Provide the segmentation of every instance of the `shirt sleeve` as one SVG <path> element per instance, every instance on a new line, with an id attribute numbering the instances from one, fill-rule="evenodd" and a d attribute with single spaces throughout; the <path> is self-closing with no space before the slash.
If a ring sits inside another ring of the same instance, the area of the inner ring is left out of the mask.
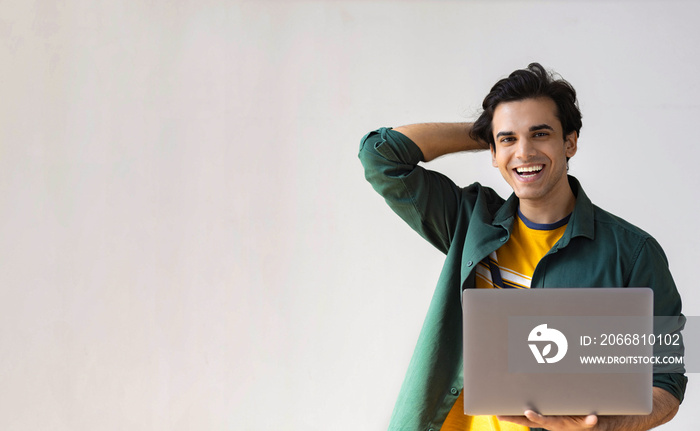
<path id="1" fill-rule="evenodd" d="M 681 312 L 682 304 L 680 296 L 668 267 L 668 262 L 664 252 L 658 242 L 649 236 L 642 246 L 631 273 L 628 286 L 637 287 L 651 287 L 654 292 L 654 331 L 656 335 L 671 334 L 678 334 L 678 337 L 671 337 L 671 344 L 654 344 L 654 355 L 658 357 L 682 357 L 684 352 L 681 331 L 685 323 L 685 318 Z M 687 378 L 684 374 L 685 370 L 682 365 L 654 365 L 653 385 L 666 390 L 681 401 L 683 400 L 687 382 Z M 673 343 L 676 339 L 679 343 Z"/>
<path id="2" fill-rule="evenodd" d="M 392 210 L 404 220 L 413 229 L 442 252 L 447 253 L 453 237 L 462 195 L 461 190 L 447 177 L 440 173 L 428 170 L 418 165 L 424 158 L 420 148 L 406 136 L 389 128 L 381 128 L 364 136 L 361 142 L 359 156 L 365 170 L 365 177 L 373 187 L 385 200 Z"/>

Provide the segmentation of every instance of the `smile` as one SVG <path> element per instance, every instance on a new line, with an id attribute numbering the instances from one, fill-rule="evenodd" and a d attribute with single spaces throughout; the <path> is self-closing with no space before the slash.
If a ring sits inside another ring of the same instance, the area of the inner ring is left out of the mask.
<path id="1" fill-rule="evenodd" d="M 521 167 L 515 168 L 516 173 L 522 177 L 529 177 L 537 175 L 544 167 L 544 165 L 531 165 L 533 166 Z"/>

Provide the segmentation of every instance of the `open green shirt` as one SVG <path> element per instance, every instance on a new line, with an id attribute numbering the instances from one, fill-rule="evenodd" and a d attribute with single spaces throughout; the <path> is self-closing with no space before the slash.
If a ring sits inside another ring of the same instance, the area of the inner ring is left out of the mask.
<path id="1" fill-rule="evenodd" d="M 393 412 L 389 430 L 439 430 L 463 387 L 461 291 L 475 286 L 475 268 L 480 261 L 508 241 L 518 206 L 518 198 L 513 194 L 505 201 L 493 190 L 478 183 L 460 189 L 445 175 L 417 166 L 424 159 L 421 150 L 406 136 L 389 128 L 383 128 L 366 135 L 361 141 L 359 157 L 365 169 L 365 177 L 393 210 L 417 232 L 447 256 Z M 681 300 L 669 271 L 667 260 L 659 244 L 644 231 L 592 204 L 575 178 L 570 176 L 569 181 L 576 198 L 576 204 L 565 232 L 562 237 L 537 265 L 531 283 L 531 288 L 566 287 L 618 287 L 622 286 L 651 287 L 654 291 L 654 310 L 656 316 L 681 316 Z M 652 382 L 682 400 L 687 380 L 683 374 L 655 374 Z"/>

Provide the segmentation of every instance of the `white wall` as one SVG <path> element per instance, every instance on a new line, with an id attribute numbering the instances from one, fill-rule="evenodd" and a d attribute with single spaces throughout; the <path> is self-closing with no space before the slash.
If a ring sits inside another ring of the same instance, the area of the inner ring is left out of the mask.
<path id="1" fill-rule="evenodd" d="M 559 72 L 577 87 L 584 116 L 579 152 L 570 164 L 594 202 L 651 232 L 665 248 L 688 315 L 700 315 L 700 300 L 692 271 L 700 259 L 700 235 L 697 228 L 700 147 L 696 123 L 700 112 L 699 3 L 678 1 L 532 1 L 282 2 L 190 1 L 13 1 L 0 2 L 0 305 L 0 428 L 10 430 L 327 430 L 384 430 L 441 266 L 442 256 L 400 222 L 365 182 L 356 156 L 360 137 L 373 128 L 422 121 L 470 120 L 490 86 L 499 78 L 536 60 Z M 479 179 L 507 194 L 508 188 L 484 154 L 444 158 L 431 164 L 464 185 Z M 668 430 L 695 430 L 694 406 L 700 402 L 700 392 L 691 380 L 686 401 Z"/>

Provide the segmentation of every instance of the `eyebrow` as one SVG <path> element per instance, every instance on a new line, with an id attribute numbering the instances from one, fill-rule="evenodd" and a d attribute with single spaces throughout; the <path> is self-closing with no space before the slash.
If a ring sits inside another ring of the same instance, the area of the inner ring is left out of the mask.
<path id="1" fill-rule="evenodd" d="M 554 131 L 553 127 L 552 127 L 547 124 L 543 123 L 544 124 L 535 125 L 530 127 L 529 130 L 531 132 L 544 129 Z M 514 135 L 514 132 L 510 131 L 502 131 L 497 133 L 496 138 L 498 138 L 502 136 L 507 136 Z"/>
<path id="2" fill-rule="evenodd" d="M 549 130 L 554 131 L 553 127 L 543 123 L 543 124 L 532 126 L 530 127 L 529 131 L 535 131 L 545 129 Z"/>

